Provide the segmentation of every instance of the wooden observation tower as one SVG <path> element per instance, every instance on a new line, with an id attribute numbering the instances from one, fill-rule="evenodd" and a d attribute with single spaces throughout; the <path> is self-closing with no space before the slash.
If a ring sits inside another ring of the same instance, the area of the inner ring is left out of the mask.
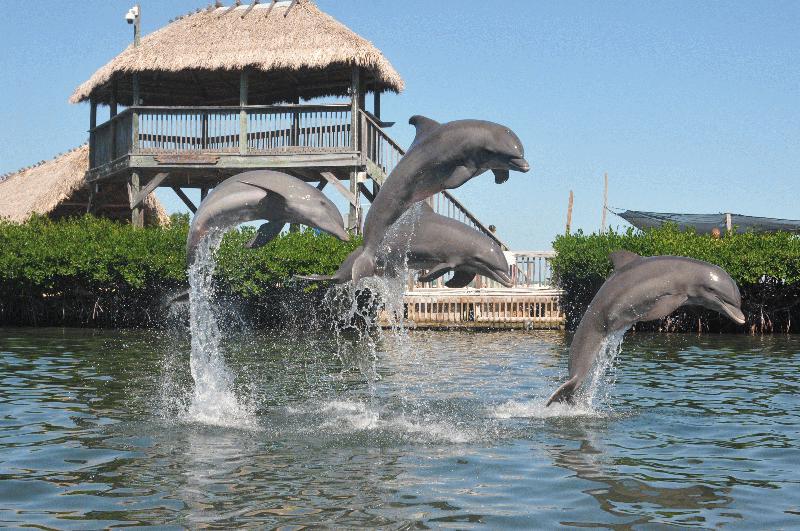
<path id="1" fill-rule="evenodd" d="M 134 225 L 143 225 L 142 206 L 145 198 L 159 186 L 172 188 L 192 212 L 197 209 L 183 189 L 199 189 L 201 198 L 228 176 L 251 169 L 275 169 L 337 190 L 349 203 L 348 229 L 357 232 L 361 229 L 361 196 L 371 202 L 382 183 L 405 152 L 383 130 L 392 124 L 381 121 L 381 93 L 402 91 L 404 81 L 377 47 L 322 11 L 309 0 L 254 2 L 250 4 L 210 7 L 185 16 L 140 39 L 138 7 L 128 12 L 135 29 L 134 43 L 79 86 L 71 97 L 72 103 L 90 102 L 90 162 L 86 178 L 93 193 L 110 183 L 127 183 Z M 431 200 L 437 212 L 461 220 L 501 242 L 447 191 Z M 98 124 L 97 111 L 101 104 L 109 108 L 109 120 Z M 368 93 L 373 97 L 370 111 L 366 104 Z M 319 102 L 337 96 L 334 103 Z"/>

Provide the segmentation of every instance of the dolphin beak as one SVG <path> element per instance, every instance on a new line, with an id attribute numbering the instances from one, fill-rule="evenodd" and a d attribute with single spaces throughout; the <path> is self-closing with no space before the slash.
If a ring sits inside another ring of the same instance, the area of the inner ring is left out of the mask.
<path id="1" fill-rule="evenodd" d="M 524 173 L 530 171 L 530 164 L 523 158 L 513 158 L 509 160 L 509 167 L 510 169 Z"/>
<path id="2" fill-rule="evenodd" d="M 509 276 L 507 272 L 501 271 L 492 271 L 492 278 L 498 282 L 502 285 L 507 288 L 513 287 L 514 283 L 510 276 Z"/>
<path id="3" fill-rule="evenodd" d="M 329 231 L 332 235 L 341 240 L 346 242 L 350 240 L 350 236 L 348 232 L 344 228 L 343 226 L 335 222 L 334 222 L 333 226 L 335 227 L 334 229 Z"/>
<path id="4" fill-rule="evenodd" d="M 720 304 L 724 313 L 732 320 L 740 325 L 745 323 L 746 319 L 741 309 L 731 304 L 727 303 L 723 301 L 720 301 Z"/>

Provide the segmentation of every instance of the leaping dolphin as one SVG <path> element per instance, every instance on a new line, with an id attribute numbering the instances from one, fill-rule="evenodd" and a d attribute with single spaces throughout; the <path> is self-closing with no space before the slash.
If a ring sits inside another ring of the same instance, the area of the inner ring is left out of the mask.
<path id="1" fill-rule="evenodd" d="M 349 240 L 341 214 L 333 203 L 323 193 L 313 186 L 287 174 L 269 170 L 255 170 L 241 173 L 228 178 L 215 188 L 201 204 L 192 221 L 187 240 L 187 260 L 192 263 L 198 245 L 208 232 L 213 229 L 226 230 L 241 223 L 261 219 L 269 220 L 261 225 L 253 239 L 246 246 L 256 248 L 264 245 L 278 235 L 286 223 L 297 223 L 318 228 L 344 241 Z"/>
<path id="2" fill-rule="evenodd" d="M 423 282 L 429 282 L 453 270 L 454 276 L 445 283 L 446 287 L 456 288 L 465 287 L 479 274 L 493 279 L 508 288 L 513 285 L 505 255 L 499 245 L 489 237 L 461 222 L 438 214 L 426 202 L 420 202 L 418 207 L 420 211 L 418 218 L 412 208 L 407 214 L 391 227 L 377 254 L 377 261 L 385 276 L 396 277 L 400 272 L 406 259 L 410 268 L 429 270 L 418 279 Z M 335 273 L 329 276 L 315 275 L 297 277 L 303 279 L 329 281 L 340 283 L 351 281 L 352 265 L 364 249 L 357 247 L 343 262 Z"/>
<path id="3" fill-rule="evenodd" d="M 555 401 L 570 401 L 591 368 L 605 337 L 615 333 L 623 333 L 636 322 L 656 320 L 665 317 L 682 305 L 698 305 L 717 311 L 740 324 L 744 324 L 746 318 L 741 310 L 741 296 L 737 285 L 725 270 L 713 264 L 689 258 L 674 256 L 643 257 L 628 251 L 617 251 L 609 255 L 615 269 L 592 300 L 581 320 L 571 343 L 569 361 L 569 380 L 558 388 L 547 401 L 548 406 Z"/>
<path id="4" fill-rule="evenodd" d="M 391 173 L 377 195 L 367 214 L 364 227 L 364 248 L 353 264 L 352 279 L 356 281 L 374 274 L 376 263 L 376 253 L 387 231 L 413 203 L 424 200 L 443 190 L 457 188 L 472 178 L 489 170 L 493 171 L 496 183 L 505 182 L 509 177 L 509 170 L 527 172 L 531 167 L 524 157 L 524 149 L 518 136 L 507 127 L 492 122 L 477 120 L 459 120 L 441 124 L 429 118 L 415 114 L 409 121 L 416 129 L 416 136 L 409 149 Z"/>

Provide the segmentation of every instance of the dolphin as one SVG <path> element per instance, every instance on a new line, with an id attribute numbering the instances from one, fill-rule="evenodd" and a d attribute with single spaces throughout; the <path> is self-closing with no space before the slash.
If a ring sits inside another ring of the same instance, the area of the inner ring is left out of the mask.
<path id="1" fill-rule="evenodd" d="M 297 223 L 318 228 L 344 241 L 350 240 L 341 215 L 333 203 L 321 191 L 305 182 L 284 173 L 268 170 L 256 170 L 241 173 L 228 178 L 216 187 L 201 204 L 192 221 L 187 240 L 187 257 L 189 264 L 193 262 L 197 246 L 212 229 L 226 230 L 244 222 L 262 219 L 269 220 L 260 226 L 254 238 L 246 245 L 250 248 L 256 248 L 264 245 L 278 235 L 286 223 Z"/>
<path id="2" fill-rule="evenodd" d="M 570 401 L 591 368 L 603 341 L 607 336 L 624 332 L 637 322 L 655 320 L 665 317 L 682 305 L 698 305 L 717 311 L 739 324 L 745 324 L 745 317 L 741 309 L 741 296 L 737 285 L 725 270 L 713 264 L 685 257 L 671 256 L 642 257 L 630 251 L 617 251 L 609 255 L 615 269 L 591 301 L 577 328 L 570 347 L 569 366 L 569 379 L 554 392 L 547 402 L 547 406 L 556 401 Z"/>
<path id="3" fill-rule="evenodd" d="M 465 287 L 478 275 L 489 277 L 509 288 L 513 285 L 505 255 L 499 245 L 489 237 L 461 222 L 438 214 L 425 202 L 419 202 L 419 216 L 413 208 L 391 227 L 376 256 L 378 267 L 383 269 L 384 276 L 398 277 L 406 260 L 411 269 L 424 269 L 428 271 L 418 279 L 423 282 L 429 282 L 453 270 L 455 275 L 444 284 L 451 288 Z M 350 253 L 333 275 L 326 276 L 320 275 L 298 276 L 303 279 L 342 283 L 350 281 L 353 264 L 363 251 L 363 247 L 359 247 Z"/>
<path id="4" fill-rule="evenodd" d="M 387 231 L 411 205 L 444 190 L 457 188 L 472 178 L 489 170 L 493 171 L 496 183 L 502 183 L 509 179 L 509 170 L 528 172 L 531 165 L 525 160 L 523 144 L 515 133 L 505 126 L 488 121 L 474 120 L 458 120 L 442 124 L 424 116 L 414 115 L 408 122 L 416 127 L 416 136 L 409 149 L 392 171 L 372 203 L 365 220 L 363 250 L 354 262 L 352 276 L 354 282 L 375 273 L 376 253 Z"/>

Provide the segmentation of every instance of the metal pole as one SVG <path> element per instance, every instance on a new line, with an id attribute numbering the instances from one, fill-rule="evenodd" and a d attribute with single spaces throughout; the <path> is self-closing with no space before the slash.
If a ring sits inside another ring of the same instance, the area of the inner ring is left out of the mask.
<path id="1" fill-rule="evenodd" d="M 607 173 L 604 173 L 604 182 L 603 205 L 600 233 L 604 233 L 606 229 L 606 215 L 607 207 L 608 185 L 608 177 Z"/>

